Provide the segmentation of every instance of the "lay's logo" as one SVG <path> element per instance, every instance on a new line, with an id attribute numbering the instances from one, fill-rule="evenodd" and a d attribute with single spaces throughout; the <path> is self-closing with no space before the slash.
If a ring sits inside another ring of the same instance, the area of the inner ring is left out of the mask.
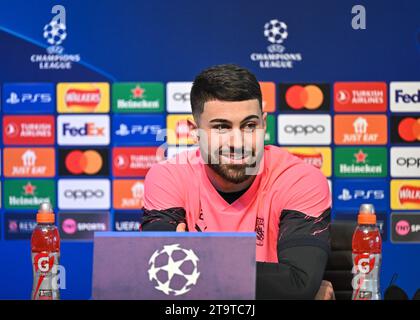
<path id="1" fill-rule="evenodd" d="M 110 107 L 109 83 L 59 83 L 57 86 L 57 110 L 61 113 L 105 113 L 109 111 Z"/>
<path id="2" fill-rule="evenodd" d="M 399 192 L 399 199 L 402 205 L 403 204 L 408 203 L 419 204 L 420 206 L 420 187 L 418 187 L 407 185 L 403 185 L 405 186 L 402 186 Z"/>

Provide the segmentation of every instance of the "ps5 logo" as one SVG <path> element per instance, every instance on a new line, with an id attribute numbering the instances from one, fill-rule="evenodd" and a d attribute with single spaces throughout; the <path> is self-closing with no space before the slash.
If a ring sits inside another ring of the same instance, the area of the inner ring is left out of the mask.
<path id="1" fill-rule="evenodd" d="M 348 189 L 344 188 L 343 187 L 342 192 L 339 196 L 338 194 L 338 199 L 342 201 L 359 200 L 381 200 L 385 198 L 385 195 L 384 190 L 365 190 L 357 189 L 352 192 Z"/>
<path id="2" fill-rule="evenodd" d="M 19 95 L 18 93 L 12 91 L 9 97 L 6 101 L 6 103 L 14 105 L 14 104 L 25 103 L 50 103 L 52 100 L 51 94 L 47 93 L 34 93 L 36 94 L 28 93 L 23 93 Z"/>
<path id="3" fill-rule="evenodd" d="M 125 123 L 121 123 L 118 130 L 115 131 L 115 134 L 119 136 L 125 136 L 137 134 L 141 135 L 150 134 L 155 135 L 159 134 L 162 129 L 163 128 L 159 125 L 133 125 L 130 127 L 126 124 Z"/>

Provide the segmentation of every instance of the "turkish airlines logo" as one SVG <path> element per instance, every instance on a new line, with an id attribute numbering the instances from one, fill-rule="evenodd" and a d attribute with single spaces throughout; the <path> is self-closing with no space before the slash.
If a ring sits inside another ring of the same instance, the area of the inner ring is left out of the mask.
<path id="1" fill-rule="evenodd" d="M 382 112 L 386 111 L 387 95 L 387 88 L 385 82 L 338 82 L 334 84 L 334 99 L 335 103 L 334 107 L 335 111 L 342 112 L 358 112 L 373 111 Z"/>
<path id="2" fill-rule="evenodd" d="M 3 139 L 5 144 L 24 145 L 30 144 L 33 145 L 43 145 L 54 144 L 55 136 L 55 122 L 53 116 L 37 116 L 34 115 L 30 116 L 3 116 Z"/>
<path id="3" fill-rule="evenodd" d="M 58 205 L 60 209 L 110 209 L 110 181 L 105 179 L 73 179 L 69 180 L 63 179 L 58 181 L 58 193 L 59 197 L 58 201 Z"/>
<path id="4" fill-rule="evenodd" d="M 164 154 L 160 154 L 158 147 L 139 147 L 135 148 L 113 148 L 113 170 L 114 176 L 135 176 L 145 176 L 152 165 L 164 159 Z"/>
<path id="5" fill-rule="evenodd" d="M 107 175 L 109 174 L 108 155 L 108 149 L 87 149 L 83 150 L 65 149 L 59 149 L 59 174 L 65 176 L 76 175 L 85 175 L 90 176 Z"/>
<path id="6" fill-rule="evenodd" d="M 57 120 L 58 132 L 58 145 L 108 145 L 110 142 L 110 123 L 109 116 L 105 115 L 98 116 L 90 115 L 86 115 L 82 116 L 59 116 Z"/>
<path id="7" fill-rule="evenodd" d="M 365 144 L 369 145 L 387 144 L 387 119 L 385 115 L 337 115 L 334 119 L 335 130 L 334 135 L 335 144 L 345 145 L 350 144 Z"/>
<path id="8" fill-rule="evenodd" d="M 329 115 L 313 115 L 309 116 L 282 115 L 278 115 L 278 140 L 280 144 L 300 145 L 304 144 L 315 145 L 313 144 L 326 145 L 331 144 L 331 119 Z"/>
<path id="9" fill-rule="evenodd" d="M 330 89 L 328 84 L 279 84 L 280 99 L 280 108 L 282 109 L 298 111 L 329 111 L 329 103 L 330 97 L 329 93 Z"/>

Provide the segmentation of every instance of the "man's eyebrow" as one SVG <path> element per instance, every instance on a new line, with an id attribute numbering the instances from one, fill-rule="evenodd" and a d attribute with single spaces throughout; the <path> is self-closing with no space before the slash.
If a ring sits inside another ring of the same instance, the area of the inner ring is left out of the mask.
<path id="1" fill-rule="evenodd" d="M 240 122 L 242 123 L 255 118 L 258 119 L 259 119 L 259 116 L 257 115 L 251 115 L 247 117 Z"/>
<path id="2" fill-rule="evenodd" d="M 221 123 L 228 123 L 230 124 L 231 122 L 225 119 L 213 119 L 208 122 L 212 123 L 216 123 L 214 122 Z"/>
<path id="3" fill-rule="evenodd" d="M 231 121 L 224 119 L 213 119 L 208 122 L 213 123 L 224 123 L 231 124 Z M 248 116 L 241 121 L 241 124 L 254 118 L 259 119 L 259 116 L 257 115 L 252 115 Z"/>

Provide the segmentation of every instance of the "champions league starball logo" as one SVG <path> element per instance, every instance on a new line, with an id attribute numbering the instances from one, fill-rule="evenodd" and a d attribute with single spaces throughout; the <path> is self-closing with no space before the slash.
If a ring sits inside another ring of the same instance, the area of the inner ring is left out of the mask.
<path id="1" fill-rule="evenodd" d="M 79 62 L 81 59 L 79 54 L 64 54 L 64 49 L 61 45 L 66 40 L 68 33 L 66 22 L 66 11 L 64 6 L 60 5 L 56 5 L 52 8 L 51 13 L 55 14 L 49 22 L 45 24 L 42 31 L 42 35 L 46 42 L 49 46 L 46 48 L 47 54 L 32 54 L 30 57 L 31 62 L 39 65 L 39 69 L 50 70 L 55 70 L 72 69 L 72 62 Z"/>
<path id="2" fill-rule="evenodd" d="M 166 294 L 167 295 L 180 296 L 190 291 L 192 287 L 196 284 L 200 274 L 198 271 L 198 263 L 199 259 L 193 250 L 181 248 L 178 244 L 174 244 L 170 245 L 165 245 L 162 250 L 156 250 L 151 257 L 149 261 L 149 269 L 148 271 L 149 279 L 154 284 L 156 289 Z"/>
<path id="3" fill-rule="evenodd" d="M 285 41 L 289 36 L 289 26 L 284 22 L 277 19 L 272 19 L 264 24 L 263 34 L 265 38 L 270 44 L 267 48 L 267 52 L 257 53 L 251 53 L 250 57 L 252 61 L 255 61 L 259 63 L 259 67 L 269 69 L 273 68 L 284 69 L 289 69 L 293 68 L 296 62 L 302 61 L 302 53 L 292 53 L 286 52 L 285 46 L 283 45 Z"/>

